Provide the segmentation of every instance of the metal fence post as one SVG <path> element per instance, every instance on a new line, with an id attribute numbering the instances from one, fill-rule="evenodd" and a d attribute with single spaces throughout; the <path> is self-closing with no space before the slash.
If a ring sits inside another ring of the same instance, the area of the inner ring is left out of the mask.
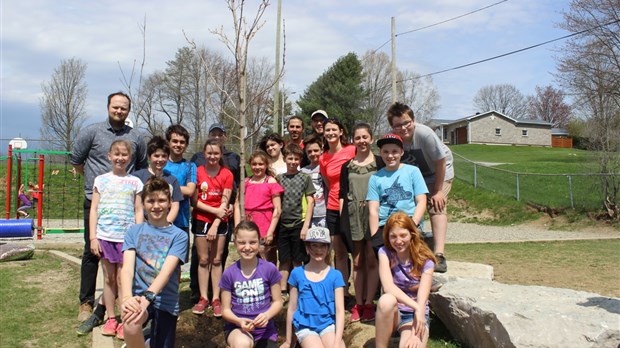
<path id="1" fill-rule="evenodd" d="M 570 175 L 567 175 L 569 190 L 570 204 L 572 209 L 574 209 L 573 193 L 572 186 L 572 179 Z"/>
<path id="2" fill-rule="evenodd" d="M 516 198 L 519 202 L 520 200 L 520 192 L 519 179 L 519 175 L 517 172 L 516 177 Z"/>
<path id="3" fill-rule="evenodd" d="M 473 164 L 474 172 L 474 188 L 477 188 L 477 168 L 476 163 Z"/>

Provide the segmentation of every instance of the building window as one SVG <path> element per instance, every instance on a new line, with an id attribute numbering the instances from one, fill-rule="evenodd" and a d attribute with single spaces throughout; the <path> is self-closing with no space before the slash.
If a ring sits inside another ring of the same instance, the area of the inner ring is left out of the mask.
<path id="1" fill-rule="evenodd" d="M 501 136 L 501 128 L 495 128 L 495 135 L 497 136 Z"/>
<path id="2" fill-rule="evenodd" d="M 527 129 L 523 129 L 522 132 L 522 136 L 523 136 L 527 137 L 528 135 L 528 131 Z"/>

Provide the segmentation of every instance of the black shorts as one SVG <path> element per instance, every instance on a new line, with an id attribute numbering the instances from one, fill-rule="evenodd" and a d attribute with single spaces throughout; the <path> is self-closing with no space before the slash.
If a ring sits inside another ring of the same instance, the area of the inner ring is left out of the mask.
<path id="1" fill-rule="evenodd" d="M 327 209 L 326 212 L 326 225 L 330 232 L 330 236 L 339 235 L 340 235 L 340 217 L 339 212 L 340 211 L 336 210 Z"/>
<path id="2" fill-rule="evenodd" d="M 305 261 L 307 257 L 304 243 L 300 238 L 300 233 L 304 223 L 300 223 L 292 227 L 283 227 L 278 225 L 276 236 L 277 240 L 278 254 L 278 259 L 280 263 L 289 262 L 301 263 Z"/>
<path id="3" fill-rule="evenodd" d="M 165 348 L 174 348 L 175 344 L 176 330 L 178 317 L 164 311 L 157 309 L 151 304 L 147 309 L 148 313 L 148 317 L 151 322 L 150 347 Z"/>
<path id="4" fill-rule="evenodd" d="M 195 219 L 194 218 L 192 225 L 192 233 L 197 237 L 205 237 L 207 234 L 209 227 L 210 229 L 211 224 Z M 226 222 L 221 222 L 218 227 L 217 232 L 217 236 L 226 236 L 228 229 Z"/>
<path id="5" fill-rule="evenodd" d="M 371 237 L 371 243 L 376 257 L 378 254 L 378 252 L 381 247 L 384 246 L 383 234 L 384 226 L 380 226 L 377 231 L 375 235 Z"/>

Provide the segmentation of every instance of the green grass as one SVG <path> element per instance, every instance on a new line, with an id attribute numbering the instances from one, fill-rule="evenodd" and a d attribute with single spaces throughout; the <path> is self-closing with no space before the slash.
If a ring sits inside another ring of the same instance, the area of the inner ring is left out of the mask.
<path id="1" fill-rule="evenodd" d="M 561 209 L 574 207 L 575 209 L 591 211 L 600 209 L 605 198 L 602 190 L 601 177 L 593 175 L 572 175 L 568 176 L 562 174 L 576 174 L 593 173 L 597 171 L 596 153 L 581 150 L 552 148 L 476 145 L 460 145 L 450 147 L 455 154 L 454 163 L 456 178 L 475 186 L 507 197 L 542 206 Z M 468 161 L 504 163 L 491 167 L 476 165 Z"/>
<path id="2" fill-rule="evenodd" d="M 528 207 L 525 203 L 506 196 L 498 195 L 492 192 L 482 189 L 476 189 L 472 186 L 460 180 L 454 180 L 450 195 L 450 202 L 456 203 L 449 203 L 449 214 L 451 220 L 457 220 L 462 222 L 504 226 L 522 223 L 535 220 L 541 217 L 541 213 L 536 212 Z"/>
<path id="3" fill-rule="evenodd" d="M 488 264 L 493 266 L 496 280 L 503 283 L 527 285 L 536 285 L 565 288 L 598 293 L 607 296 L 620 297 L 620 272 L 618 268 L 620 261 L 620 239 L 612 240 L 598 240 L 543 242 L 480 244 L 450 244 L 447 248 L 447 254 L 450 260 Z"/>
<path id="4" fill-rule="evenodd" d="M 75 330 L 77 326 L 77 295 L 79 287 L 79 266 L 60 259 L 46 252 L 36 251 L 32 260 L 7 262 L 0 264 L 0 319 L 0 342 L 2 347 L 90 347 L 91 336 L 77 337 Z"/>

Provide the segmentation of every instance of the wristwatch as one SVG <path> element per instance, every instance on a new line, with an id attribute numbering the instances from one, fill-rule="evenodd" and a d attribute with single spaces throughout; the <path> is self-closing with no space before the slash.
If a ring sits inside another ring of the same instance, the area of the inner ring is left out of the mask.
<path id="1" fill-rule="evenodd" d="M 151 303 L 153 303 L 154 302 L 156 298 L 156 294 L 154 292 L 150 291 L 147 290 L 141 295 L 145 297 L 145 299 Z"/>

